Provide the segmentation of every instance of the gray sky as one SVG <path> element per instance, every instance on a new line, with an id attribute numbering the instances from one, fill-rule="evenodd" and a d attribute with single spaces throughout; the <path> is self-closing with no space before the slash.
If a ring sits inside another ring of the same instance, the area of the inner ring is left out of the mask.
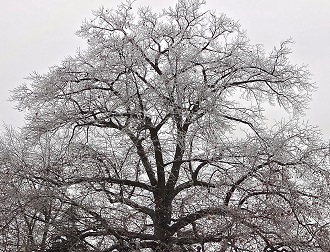
<path id="1" fill-rule="evenodd" d="M 49 67 L 59 64 L 67 56 L 75 54 L 78 47 L 83 48 L 87 47 L 85 41 L 75 35 L 83 20 L 92 18 L 92 11 L 103 5 L 108 8 L 115 8 L 122 1 L 118 0 L 0 0 L 0 71 L 1 81 L 0 104 L 2 109 L 0 115 L 0 122 L 18 127 L 23 125 L 23 114 L 13 110 L 15 104 L 7 101 L 10 95 L 9 91 L 25 81 L 24 78 L 34 71 L 41 73 L 46 73 Z M 313 100 L 305 117 L 311 124 L 319 126 L 323 132 L 326 138 L 330 138 L 330 88 L 329 84 L 330 74 L 330 0 L 207 0 L 206 9 L 215 9 L 219 12 L 223 12 L 228 16 L 239 21 L 253 44 L 263 44 L 268 52 L 281 41 L 291 37 L 296 42 L 292 46 L 291 61 L 298 65 L 306 64 L 313 75 L 312 79 L 316 84 L 318 89 L 313 96 Z M 152 6 L 154 10 L 158 11 L 176 2 L 175 0 L 162 1 L 148 0 L 137 0 L 134 6 L 147 5 Z"/>

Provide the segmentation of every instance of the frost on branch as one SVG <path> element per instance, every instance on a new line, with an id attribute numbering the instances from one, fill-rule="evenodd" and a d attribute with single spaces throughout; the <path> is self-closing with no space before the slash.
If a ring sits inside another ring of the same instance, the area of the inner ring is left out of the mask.
<path id="1" fill-rule="evenodd" d="M 202 10 L 203 0 L 179 0 L 175 6 L 156 14 L 148 6 L 136 10 L 130 2 L 121 5 L 115 10 L 98 9 L 92 22 L 85 22 L 78 34 L 88 40 L 89 47 L 75 56 L 66 58 L 60 66 L 54 67 L 45 75 L 32 74 L 30 83 L 15 89 L 13 97 L 21 110 L 26 111 L 27 124 L 22 133 L 26 142 L 24 155 L 9 155 L 2 161 L 20 171 L 28 184 L 37 188 L 36 192 L 49 200 L 48 217 L 39 209 L 35 209 L 37 217 L 33 219 L 39 226 L 34 235 L 46 238 L 29 241 L 33 246 L 49 248 L 56 243 L 55 237 L 60 237 L 76 251 L 84 246 L 91 251 L 310 251 L 329 251 L 328 228 L 328 147 L 321 140 L 317 129 L 304 124 L 297 119 L 304 112 L 314 88 L 306 68 L 292 65 L 288 59 L 290 41 L 284 41 L 267 55 L 260 45 L 251 45 L 238 24 L 223 14 Z M 287 122 L 282 122 L 270 129 L 265 124 L 268 115 L 263 108 L 269 104 L 282 106 L 293 117 Z M 4 139 L 4 149 L 14 153 L 18 151 L 9 141 Z M 24 204 L 21 214 L 28 219 L 27 210 Z M 32 198 L 26 206 L 34 207 Z M 49 189 L 53 194 L 44 194 Z"/>

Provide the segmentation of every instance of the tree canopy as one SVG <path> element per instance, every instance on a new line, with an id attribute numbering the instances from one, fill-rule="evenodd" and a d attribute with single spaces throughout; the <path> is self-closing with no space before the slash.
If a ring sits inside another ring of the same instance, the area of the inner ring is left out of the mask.
<path id="1" fill-rule="evenodd" d="M 290 40 L 282 42 L 269 53 L 265 53 L 261 45 L 251 45 L 240 25 L 223 14 L 204 10 L 202 0 L 179 0 L 176 5 L 156 14 L 147 6 L 136 10 L 131 2 L 122 3 L 115 11 L 102 8 L 95 12 L 95 18 L 84 23 L 77 34 L 88 40 L 88 49 L 64 60 L 61 65 L 51 68 L 47 74 L 32 74 L 29 82 L 14 90 L 13 97 L 19 109 L 26 112 L 26 126 L 19 132 L 9 130 L 2 138 L 0 151 L 1 173 L 1 224 L 0 245 L 7 251 L 103 251 L 165 251 L 274 251 L 329 251 L 329 149 L 317 129 L 299 120 L 307 105 L 314 87 L 306 68 L 293 65 L 288 59 Z M 290 119 L 270 127 L 268 121 L 267 104 L 280 106 L 290 114 Z"/>

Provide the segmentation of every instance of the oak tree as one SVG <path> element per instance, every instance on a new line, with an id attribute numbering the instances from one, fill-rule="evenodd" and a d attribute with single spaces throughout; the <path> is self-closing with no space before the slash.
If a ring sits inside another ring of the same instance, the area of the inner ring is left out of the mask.
<path id="1" fill-rule="evenodd" d="M 25 111 L 27 123 L 22 132 L 22 140 L 28 142 L 25 155 L 8 157 L 2 161 L 23 171 L 24 178 L 37 184 L 35 191 L 47 199 L 49 220 L 39 211 L 34 218 L 41 225 L 47 224 L 48 235 L 42 249 L 52 251 L 63 245 L 67 251 L 323 251 L 329 251 L 329 190 L 328 147 L 322 140 L 317 129 L 301 122 L 299 118 L 307 105 L 314 87 L 305 68 L 291 64 L 288 58 L 290 41 L 284 41 L 267 54 L 260 45 L 251 45 L 240 25 L 223 14 L 203 10 L 203 0 L 179 0 L 177 4 L 159 14 L 146 7 L 135 10 L 130 2 L 121 4 L 116 10 L 98 9 L 94 19 L 83 24 L 78 34 L 88 40 L 88 48 L 75 56 L 66 58 L 60 66 L 52 67 L 46 75 L 33 74 L 29 83 L 15 89 L 13 97 L 18 103 L 18 108 Z M 276 105 L 287 111 L 291 119 L 269 126 L 267 104 Z"/>

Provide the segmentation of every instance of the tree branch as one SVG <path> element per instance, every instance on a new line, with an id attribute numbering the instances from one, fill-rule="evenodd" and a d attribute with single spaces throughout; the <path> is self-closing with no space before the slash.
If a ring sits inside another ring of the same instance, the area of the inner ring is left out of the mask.
<path id="1" fill-rule="evenodd" d="M 177 219 L 175 224 L 171 225 L 169 229 L 172 234 L 173 234 L 179 230 L 180 229 L 191 223 L 208 215 L 217 215 L 226 216 L 228 213 L 228 209 L 227 211 L 226 207 L 210 207 L 205 209 L 204 209 L 194 212 L 196 213 L 188 214 L 188 215 L 181 218 Z"/>

